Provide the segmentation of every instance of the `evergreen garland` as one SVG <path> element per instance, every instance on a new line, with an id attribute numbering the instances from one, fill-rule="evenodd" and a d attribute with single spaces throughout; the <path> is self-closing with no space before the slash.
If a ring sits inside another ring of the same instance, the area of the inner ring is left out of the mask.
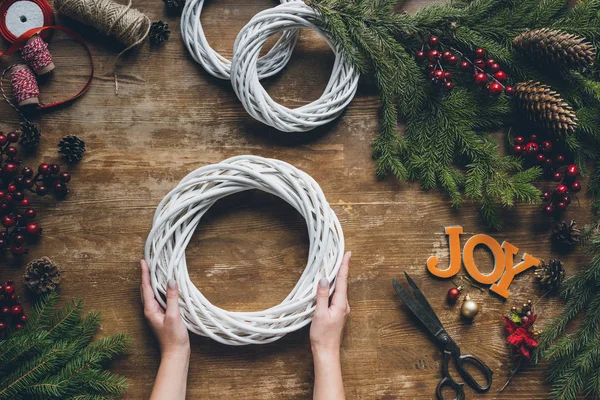
<path id="1" fill-rule="evenodd" d="M 120 397 L 128 385 L 125 378 L 111 373 L 104 369 L 106 362 L 128 349 L 130 340 L 127 335 L 120 333 L 94 341 L 92 339 L 100 325 L 101 319 L 99 313 L 93 312 L 83 316 L 83 303 L 79 300 L 73 301 L 56 311 L 57 293 L 53 292 L 40 298 L 29 318 L 25 328 L 14 332 L 6 339 L 0 341 L 0 400 L 37 399 L 110 399 Z"/>
<path id="2" fill-rule="evenodd" d="M 320 14 L 322 23 L 356 68 L 373 80 L 378 89 L 381 103 L 381 122 L 379 134 L 373 143 L 373 155 L 376 161 L 376 174 L 381 177 L 391 174 L 401 180 L 418 180 L 424 189 L 441 188 L 447 193 L 454 207 L 459 207 L 465 198 L 477 201 L 481 207 L 481 213 L 489 227 L 499 228 L 501 223 L 498 212 L 501 207 L 510 208 L 517 202 L 533 203 L 540 201 L 540 193 L 533 183 L 542 176 L 539 167 L 524 168 L 520 157 L 499 155 L 498 144 L 485 132 L 491 129 L 527 123 L 526 117 L 517 111 L 514 102 L 506 96 L 493 98 L 479 90 L 470 79 L 454 76 L 458 88 L 448 94 L 438 89 L 427 78 L 414 56 L 422 47 L 424 40 L 432 34 L 463 53 L 469 54 L 477 47 L 485 48 L 488 56 L 496 60 L 515 82 L 534 81 L 550 86 L 573 108 L 577 116 L 577 131 L 573 134 L 555 138 L 571 155 L 584 175 L 587 161 L 597 159 L 600 136 L 600 82 L 597 68 L 592 66 L 575 71 L 541 63 L 534 57 L 513 48 L 513 39 L 531 29 L 549 28 L 582 37 L 596 47 L 600 38 L 600 0 L 581 1 L 571 8 L 567 0 L 455 0 L 446 5 L 428 5 L 412 15 L 396 12 L 397 0 L 310 0 L 309 4 Z M 598 198 L 600 185 L 598 174 L 593 174 L 589 190 Z M 396 127 L 400 119 L 406 124 L 402 135 Z"/>

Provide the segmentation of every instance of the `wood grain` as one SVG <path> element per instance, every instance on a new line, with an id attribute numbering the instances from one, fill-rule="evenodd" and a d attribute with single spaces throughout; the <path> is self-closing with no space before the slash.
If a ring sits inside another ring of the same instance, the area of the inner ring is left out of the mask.
<path id="1" fill-rule="evenodd" d="M 227 82 L 212 78 L 190 59 L 180 39 L 178 18 L 166 15 L 161 1 L 134 1 L 134 5 L 154 19 L 168 21 L 173 35 L 160 49 L 146 45 L 126 57 L 119 69 L 120 93 L 114 96 L 112 74 L 114 60 L 121 45 L 69 20 L 60 21 L 82 33 L 92 50 L 97 71 L 90 92 L 71 106 L 32 117 L 44 131 L 39 153 L 25 160 L 32 165 L 42 160 L 57 161 L 56 144 L 64 134 L 78 135 L 86 141 L 88 152 L 81 163 L 73 169 L 72 195 L 58 204 L 48 199 L 34 199 L 45 234 L 40 244 L 32 248 L 28 260 L 47 255 L 66 269 L 62 298 L 84 297 L 87 309 L 103 312 L 102 336 L 123 330 L 134 337 L 132 353 L 114 363 L 114 371 L 129 377 L 128 399 L 148 398 L 159 361 L 158 347 L 143 318 L 140 300 L 138 263 L 157 203 L 190 170 L 236 155 L 251 154 L 282 159 L 306 171 L 319 182 L 342 224 L 352 258 L 349 295 L 352 310 L 341 351 L 348 399 L 432 399 L 440 374 L 440 352 L 396 299 L 390 281 L 408 270 L 430 299 L 447 329 L 465 352 L 479 355 L 494 371 L 494 385 L 486 396 L 467 390 L 467 399 L 547 399 L 548 386 L 544 381 L 544 365 L 525 368 L 506 391 L 499 393 L 510 367 L 501 317 L 510 307 L 541 296 L 530 270 L 514 279 L 508 302 L 472 288 L 465 289 L 484 308 L 473 324 L 465 324 L 459 317 L 458 306 L 446 305 L 445 296 L 453 282 L 436 279 L 426 273 L 425 260 L 434 253 L 447 263 L 447 244 L 442 230 L 448 225 L 463 225 L 465 232 L 462 243 L 472 234 L 485 232 L 473 203 L 452 211 L 447 198 L 437 190 L 421 191 L 418 184 L 375 179 L 370 145 L 378 130 L 378 101 L 371 83 L 363 81 L 353 102 L 339 120 L 308 134 L 278 133 L 252 120 L 244 111 Z M 277 303 L 290 291 L 301 273 L 307 253 L 307 235 L 303 219 L 279 199 L 253 192 L 223 200 L 205 217 L 187 251 L 193 282 L 216 304 L 233 310 L 261 309 Z M 188 397 L 207 399 L 306 399 L 312 395 L 313 373 L 307 327 L 269 346 L 230 348 L 201 337 L 193 337 Z M 327 45 L 313 33 L 303 31 L 293 58 L 282 74 L 264 82 L 271 95 L 288 106 L 298 106 L 318 97 L 326 85 L 333 59 Z M 211 45 L 228 57 L 238 30 L 257 12 L 275 4 L 271 0 L 239 1 L 209 1 L 202 19 Z M 521 205 L 505 212 L 506 229 L 492 235 L 500 241 L 507 240 L 528 253 L 547 259 L 558 255 L 549 247 L 549 220 L 539 214 L 540 206 Z M 42 87 L 42 99 L 54 99 L 76 90 L 84 82 L 89 66 L 82 49 L 58 33 L 51 44 L 57 71 Z M 548 296 L 538 305 L 542 323 L 560 311 L 561 301 Z M 568 216 L 583 222 L 590 220 L 590 200 L 582 194 L 581 205 L 572 204 Z M 20 119 L 6 104 L 0 108 L 3 130 L 15 129 Z M 586 261 L 580 250 L 561 257 L 571 275 Z M 1 278 L 19 277 L 24 267 L 3 261 Z M 483 271 L 491 266 L 486 254 L 476 254 Z M 411 12 L 427 2 L 420 0 L 407 4 Z"/>

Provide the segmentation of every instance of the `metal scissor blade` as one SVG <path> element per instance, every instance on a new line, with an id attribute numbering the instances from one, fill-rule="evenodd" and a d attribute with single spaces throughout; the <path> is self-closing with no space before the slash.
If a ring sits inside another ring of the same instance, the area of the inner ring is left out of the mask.
<path id="1" fill-rule="evenodd" d="M 437 324 L 439 324 L 439 329 L 444 329 L 443 325 L 439 319 L 439 318 L 422 292 L 415 283 L 409 275 L 405 272 L 406 279 L 409 285 L 413 291 L 415 298 L 421 303 L 422 307 L 426 309 L 426 311 Z"/>
<path id="2" fill-rule="evenodd" d="M 443 328 L 441 324 L 433 318 L 431 316 L 429 311 L 421 305 L 419 301 L 416 299 L 393 278 L 393 287 L 400 298 L 411 311 L 422 323 L 430 332 L 435 338 Z"/>

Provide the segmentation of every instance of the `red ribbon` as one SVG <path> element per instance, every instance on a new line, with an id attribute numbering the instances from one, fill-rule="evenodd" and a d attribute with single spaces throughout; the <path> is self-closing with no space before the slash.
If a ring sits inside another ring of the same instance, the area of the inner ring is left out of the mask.
<path id="1" fill-rule="evenodd" d="M 18 39 L 11 31 L 9 31 L 6 25 L 6 15 L 11 5 L 20 0 L 0 0 L 0 14 L 1 18 L 0 23 L 0 34 L 8 41 L 12 43 Z M 54 16 L 53 11 L 49 3 L 45 0 L 27 0 L 35 4 L 41 9 L 44 19 L 44 26 L 50 26 L 54 25 Z M 51 33 L 50 31 L 46 31 L 42 37 L 47 40 Z"/>
<path id="2" fill-rule="evenodd" d="M 60 26 L 43 26 L 45 27 L 34 28 L 26 32 L 17 38 L 5 52 L 0 52 L 0 57 L 13 54 L 19 50 L 33 35 L 51 31 L 60 31 L 65 33 L 70 36 L 84 48 L 87 53 L 90 60 L 90 74 L 88 80 L 80 91 L 73 96 L 67 99 L 54 101 L 50 103 L 37 105 L 36 109 L 47 109 L 71 102 L 83 95 L 88 89 L 93 79 L 94 71 L 93 59 L 89 48 L 82 37 L 80 35 L 68 28 Z M 6 101 L 13 105 L 6 97 L 2 83 L 4 75 L 4 72 L 0 78 L 0 89 Z"/>

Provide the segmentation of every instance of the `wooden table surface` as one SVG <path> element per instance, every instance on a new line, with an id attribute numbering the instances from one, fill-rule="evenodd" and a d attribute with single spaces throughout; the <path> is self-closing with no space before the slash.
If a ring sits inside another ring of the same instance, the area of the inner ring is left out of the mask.
<path id="1" fill-rule="evenodd" d="M 451 210 L 448 200 L 439 190 L 421 191 L 418 184 L 376 179 L 370 145 L 378 130 L 378 100 L 372 84 L 362 80 L 357 95 L 341 119 L 309 134 L 285 134 L 265 127 L 247 115 L 227 81 L 216 80 L 192 61 L 180 38 L 178 17 L 167 16 L 161 0 L 134 1 L 134 5 L 153 19 L 169 22 L 172 39 L 158 49 L 146 44 L 126 57 L 120 70 L 120 94 L 115 97 L 112 78 L 113 60 L 123 46 L 71 21 L 63 21 L 83 34 L 94 56 L 96 73 L 90 92 L 71 106 L 34 116 L 44 135 L 38 154 L 25 159 L 31 166 L 42 160 L 57 161 L 56 145 L 63 135 L 77 135 L 86 141 L 88 150 L 82 162 L 73 169 L 72 194 L 59 204 L 49 199 L 34 199 L 45 234 L 26 260 L 48 255 L 65 269 L 62 298 L 83 297 L 87 308 L 103 313 L 101 336 L 124 330 L 134 338 L 131 354 L 113 363 L 113 370 L 128 377 L 130 384 L 126 399 L 148 399 L 159 362 L 158 346 L 143 318 L 139 290 L 139 261 L 157 203 L 189 171 L 236 155 L 249 154 L 283 159 L 316 178 L 340 220 L 352 258 L 349 283 L 350 315 L 341 351 L 347 399 L 432 399 L 440 374 L 440 353 L 421 327 L 407 314 L 394 294 L 390 280 L 407 270 L 415 277 L 447 329 L 465 353 L 475 353 L 494 370 L 494 385 L 488 394 L 479 395 L 467 389 L 467 399 L 548 399 L 548 386 L 544 381 L 544 364 L 524 369 L 507 390 L 499 392 L 511 366 L 501 316 L 512 306 L 540 298 L 542 291 L 537 287 L 532 269 L 514 279 L 508 301 L 467 286 L 466 290 L 483 308 L 472 325 L 459 319 L 459 306 L 449 306 L 444 299 L 453 282 L 434 278 L 425 271 L 425 260 L 435 253 L 444 264 L 449 259 L 444 226 L 463 225 L 465 232 L 462 243 L 472 234 L 484 232 L 475 204 L 466 204 L 460 211 Z M 186 252 L 193 282 L 214 303 L 229 310 L 259 310 L 278 303 L 290 291 L 301 274 L 307 254 L 307 233 L 303 219 L 280 199 L 259 193 L 246 193 L 219 202 L 203 220 Z M 313 370 L 307 327 L 267 346 L 228 347 L 194 335 L 187 397 L 207 399 L 306 399 L 312 396 Z M 295 107 L 317 98 L 325 87 L 334 60 L 329 48 L 314 32 L 303 31 L 288 68 L 264 84 L 276 100 Z M 235 35 L 256 12 L 274 5 L 272 0 L 209 0 L 202 18 L 210 44 L 225 56 L 231 56 Z M 492 234 L 499 241 L 506 240 L 534 256 L 547 259 L 558 256 L 548 241 L 550 221 L 540 214 L 541 205 L 521 205 L 505 213 L 506 229 Z M 57 67 L 54 76 L 41 88 L 44 99 L 62 97 L 82 84 L 89 69 L 84 51 L 61 34 L 55 35 L 51 47 Z M 552 297 L 539 301 L 540 324 L 560 312 L 561 302 Z M 582 194 L 581 205 L 572 204 L 567 217 L 583 222 L 590 220 L 590 200 Z M 580 249 L 568 255 L 560 255 L 570 275 L 586 260 Z M 20 118 L 6 105 L 0 107 L 3 130 L 16 129 Z M 20 278 L 24 267 L 3 261 L 0 278 Z M 482 271 L 491 271 L 490 255 L 479 249 L 476 256 Z M 408 3 L 406 10 L 414 11 L 426 1 Z"/>

